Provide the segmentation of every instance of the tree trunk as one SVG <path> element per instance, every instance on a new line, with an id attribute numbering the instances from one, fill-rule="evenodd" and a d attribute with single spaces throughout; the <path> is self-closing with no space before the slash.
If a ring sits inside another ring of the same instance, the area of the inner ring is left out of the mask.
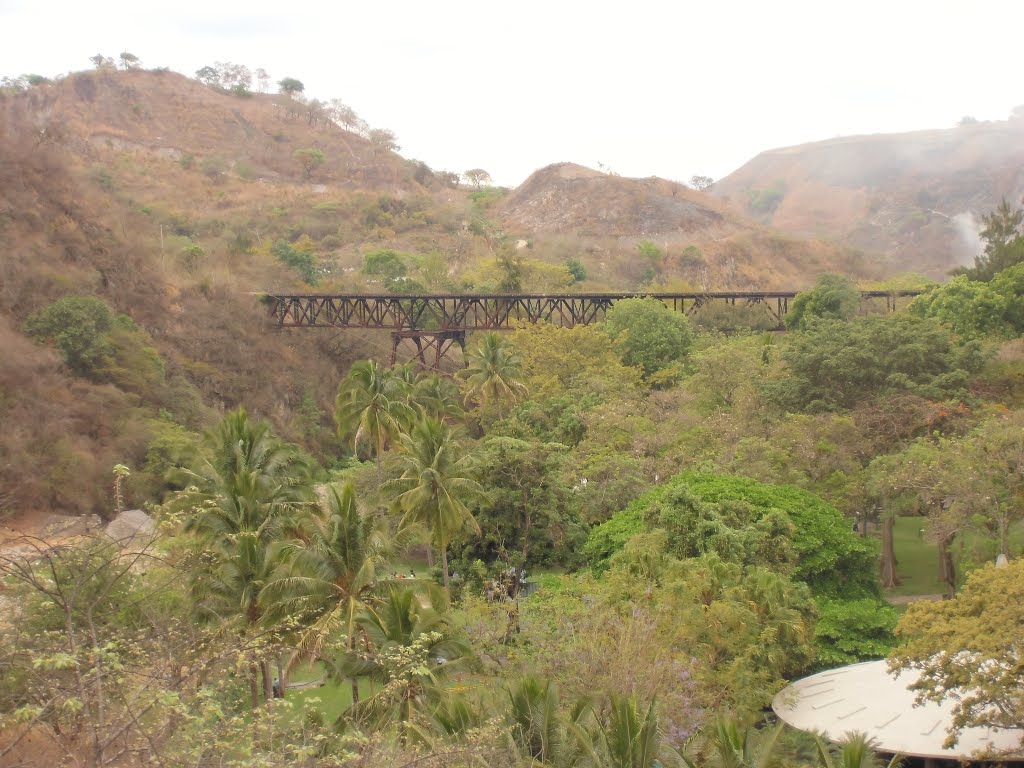
<path id="1" fill-rule="evenodd" d="M 529 491 L 524 487 L 522 492 L 524 515 L 523 535 L 522 556 L 524 569 L 527 560 L 529 545 L 529 535 L 531 524 L 531 515 L 529 507 Z"/>
<path id="2" fill-rule="evenodd" d="M 287 684 L 287 665 L 282 663 L 280 655 L 276 657 L 276 663 L 278 678 L 279 697 L 283 699 L 286 698 Z"/>
<path id="3" fill-rule="evenodd" d="M 351 679 L 352 706 L 353 710 L 359 703 L 360 699 L 359 695 L 358 677 L 354 676 Z M 355 646 L 355 642 L 354 631 L 350 622 L 349 638 L 348 639 L 349 652 L 354 652 Z"/>
<path id="4" fill-rule="evenodd" d="M 899 583 L 896 574 L 896 565 L 893 536 L 894 530 L 894 519 L 890 514 L 884 521 L 882 529 L 882 547 L 880 565 L 880 580 L 883 588 L 893 588 Z"/>
<path id="5" fill-rule="evenodd" d="M 432 543 L 428 542 L 426 550 L 427 564 L 428 569 L 432 569 L 434 565 L 433 548 Z"/>
<path id="6" fill-rule="evenodd" d="M 255 710 L 259 708 L 260 702 L 260 686 L 259 677 L 260 673 L 258 664 L 253 663 L 250 667 L 250 673 L 249 677 L 251 701 L 252 709 Z"/>
<path id="7" fill-rule="evenodd" d="M 956 585 L 956 573 L 951 548 L 954 537 L 952 534 L 941 539 L 939 543 L 939 571 L 940 579 L 946 584 L 945 597 L 950 598 L 955 597 Z"/>
<path id="8" fill-rule="evenodd" d="M 273 678 L 270 661 L 265 659 L 260 662 L 262 674 L 263 690 L 265 703 L 269 705 L 272 703 L 274 697 L 273 688 Z"/>
<path id="9" fill-rule="evenodd" d="M 447 558 L 446 545 L 442 545 L 440 548 L 441 559 L 442 563 L 442 569 L 443 587 L 449 602 L 451 598 L 450 593 L 449 584 L 448 563 Z"/>

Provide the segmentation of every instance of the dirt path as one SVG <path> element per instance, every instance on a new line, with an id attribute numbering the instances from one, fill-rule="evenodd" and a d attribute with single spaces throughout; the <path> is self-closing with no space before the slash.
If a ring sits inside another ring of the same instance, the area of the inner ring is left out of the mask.
<path id="1" fill-rule="evenodd" d="M 895 595 L 885 597 L 886 601 L 892 605 L 906 605 L 914 602 L 926 600 L 927 601 L 942 601 L 946 596 L 939 594 L 926 594 L 924 595 Z"/>

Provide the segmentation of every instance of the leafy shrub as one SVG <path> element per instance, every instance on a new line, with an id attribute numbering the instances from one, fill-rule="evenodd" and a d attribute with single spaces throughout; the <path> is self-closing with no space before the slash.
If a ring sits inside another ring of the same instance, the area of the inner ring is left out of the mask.
<path id="1" fill-rule="evenodd" d="M 838 275 L 827 274 L 821 276 L 812 290 L 800 292 L 795 298 L 791 309 L 784 319 L 787 329 L 805 329 L 812 318 L 825 318 L 847 320 L 856 313 L 860 297 L 858 289 L 848 278 Z"/>
<path id="2" fill-rule="evenodd" d="M 574 282 L 581 282 L 585 280 L 587 276 L 586 268 L 580 260 L 576 258 L 570 258 L 564 262 L 564 266 L 566 267 L 573 278 Z"/>
<path id="3" fill-rule="evenodd" d="M 784 198 L 786 191 L 786 186 L 783 181 L 778 180 L 769 187 L 764 189 L 752 189 L 748 191 L 748 208 L 754 215 L 767 215 L 773 213 Z"/>
<path id="4" fill-rule="evenodd" d="M 62 352 L 65 362 L 72 371 L 82 376 L 94 376 L 109 358 L 112 350 L 108 334 L 113 325 L 114 317 L 107 305 L 97 297 L 65 297 L 29 317 L 25 325 L 26 333 L 39 341 L 54 343 Z"/>
<path id="5" fill-rule="evenodd" d="M 318 277 L 316 271 L 316 259 L 314 254 L 310 249 L 298 247 L 284 240 L 277 240 L 271 248 L 272 254 L 281 262 L 291 268 L 296 270 L 307 284 L 315 286 L 318 282 Z"/>

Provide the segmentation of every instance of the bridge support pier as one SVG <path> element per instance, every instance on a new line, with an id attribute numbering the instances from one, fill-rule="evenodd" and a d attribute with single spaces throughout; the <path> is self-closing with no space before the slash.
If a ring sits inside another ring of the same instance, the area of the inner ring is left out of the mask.
<path id="1" fill-rule="evenodd" d="M 416 348 L 415 356 L 423 369 L 432 370 L 440 370 L 441 361 L 447 357 L 455 345 L 459 345 L 464 357 L 465 351 L 466 333 L 465 329 L 460 329 L 437 331 L 401 330 L 392 332 L 392 346 L 391 363 L 392 367 L 397 362 L 398 348 L 404 339 L 412 340 Z"/>

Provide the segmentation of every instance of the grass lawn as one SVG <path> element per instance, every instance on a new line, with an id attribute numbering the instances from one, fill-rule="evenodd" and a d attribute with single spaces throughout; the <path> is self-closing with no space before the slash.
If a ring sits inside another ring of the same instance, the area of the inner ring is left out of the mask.
<path id="1" fill-rule="evenodd" d="M 894 545 L 897 562 L 896 572 L 900 582 L 895 588 L 885 591 L 888 596 L 942 594 L 946 586 L 938 579 L 938 547 L 929 542 L 921 532 L 926 526 L 926 519 L 922 517 L 897 517 L 894 529 Z M 954 559 L 961 583 L 966 572 L 983 563 L 994 560 L 997 544 L 989 537 L 984 537 L 978 534 L 968 534 L 957 538 L 953 545 Z M 1024 549 L 1024 524 L 1019 523 L 1011 527 L 1008 538 L 1010 553 L 1019 555 Z"/>
<path id="2" fill-rule="evenodd" d="M 927 541 L 921 533 L 926 521 L 920 517 L 898 517 L 895 522 L 894 531 L 894 549 L 897 562 L 896 571 L 899 583 L 895 588 L 885 591 L 887 595 L 912 595 L 943 594 L 946 585 L 938 579 L 938 549 L 936 545 Z"/>
<path id="3" fill-rule="evenodd" d="M 312 700 L 318 700 L 317 709 L 321 712 L 325 723 L 330 723 L 337 719 L 342 713 L 351 706 L 351 685 L 349 681 L 340 682 L 328 681 L 321 687 L 299 690 L 289 690 L 286 697 L 296 706 L 296 713 L 301 713 L 307 706 L 313 706 Z M 362 679 L 359 686 L 360 698 L 370 697 L 374 691 L 374 687 L 368 680 Z"/>
<path id="4" fill-rule="evenodd" d="M 329 681 L 324 685 L 314 688 L 288 691 L 287 698 L 295 706 L 294 717 L 299 717 L 306 708 L 314 706 L 314 700 L 319 701 L 315 705 L 322 715 L 325 723 L 331 723 L 351 706 L 351 684 L 347 680 L 343 682 Z M 449 690 L 462 693 L 472 694 L 482 692 L 485 688 L 486 679 L 481 677 L 466 673 L 459 673 L 445 681 L 445 687 Z M 362 679 L 359 686 L 361 699 L 367 698 L 375 692 L 376 686 L 366 679 Z"/>

